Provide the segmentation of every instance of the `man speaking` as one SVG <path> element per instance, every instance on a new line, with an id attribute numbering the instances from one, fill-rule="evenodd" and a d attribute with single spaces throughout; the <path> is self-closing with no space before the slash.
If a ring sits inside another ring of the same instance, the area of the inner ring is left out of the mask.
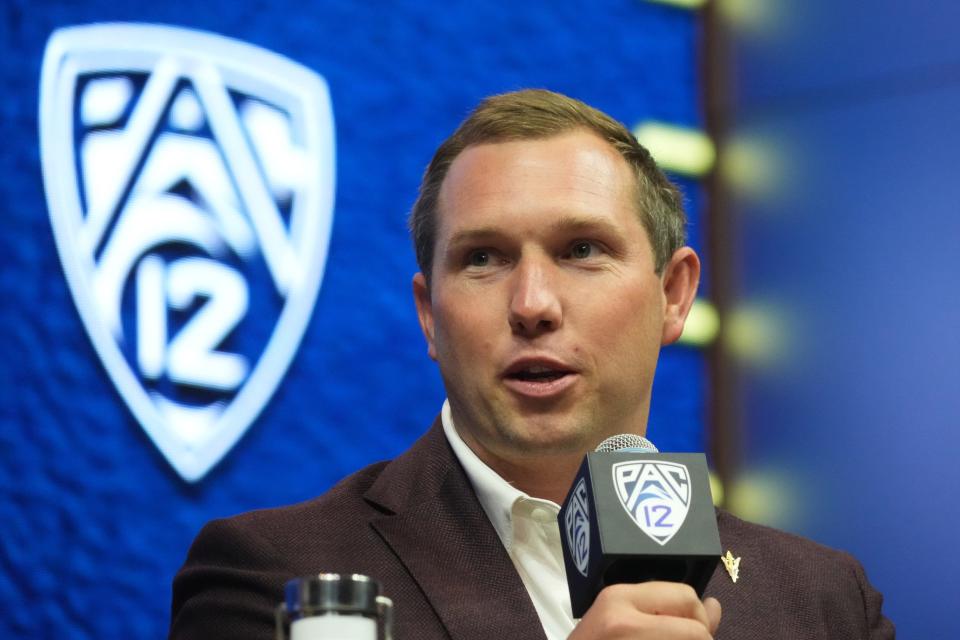
<path id="1" fill-rule="evenodd" d="M 696 292 L 700 269 L 698 257 L 685 243 L 685 220 L 678 192 L 624 126 L 581 102 L 543 90 L 527 90 L 487 98 L 438 149 L 426 172 L 410 220 L 420 272 L 413 279 L 414 300 L 430 357 L 438 363 L 448 398 L 432 427 L 402 456 L 356 472 L 319 498 L 297 505 L 211 522 L 201 531 L 174 583 L 171 638 L 270 638 L 274 629 L 274 611 L 288 579 L 320 572 L 363 573 L 379 581 L 396 606 L 396 638 L 474 640 L 630 638 L 893 638 L 893 625 L 881 615 L 881 599 L 854 558 L 790 535 L 747 523 L 721 511 L 716 516 L 723 548 L 735 548 L 743 563 L 737 583 L 719 567 L 701 599 L 687 584 L 654 581 L 605 587 L 580 621 L 572 617 L 556 514 L 585 455 L 612 434 L 645 434 L 659 348 L 678 339 Z"/>

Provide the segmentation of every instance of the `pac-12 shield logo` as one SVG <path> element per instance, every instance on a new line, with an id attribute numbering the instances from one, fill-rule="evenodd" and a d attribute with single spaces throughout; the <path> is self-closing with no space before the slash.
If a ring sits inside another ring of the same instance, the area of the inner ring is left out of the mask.
<path id="1" fill-rule="evenodd" d="M 565 517 L 565 530 L 569 551 L 576 567 L 581 574 L 586 577 L 588 572 L 590 536 L 590 512 L 589 497 L 584 478 L 581 478 L 572 491 L 567 506 Z"/>
<path id="2" fill-rule="evenodd" d="M 660 545 L 665 545 L 681 528 L 688 512 L 691 494 L 688 470 L 685 465 L 664 461 L 630 461 L 614 464 L 612 468 L 614 486 L 623 507 L 643 532 Z"/>
<path id="3" fill-rule="evenodd" d="M 334 170 L 334 124 L 328 89 L 322 77 L 284 57 L 238 41 L 206 33 L 157 25 L 100 24 L 62 29 L 51 35 L 45 54 L 41 81 L 40 130 L 44 184 L 54 235 L 65 274 L 84 325 L 113 383 L 150 438 L 184 479 L 196 482 L 236 443 L 272 395 L 293 358 L 311 315 L 325 265 L 333 214 Z"/>

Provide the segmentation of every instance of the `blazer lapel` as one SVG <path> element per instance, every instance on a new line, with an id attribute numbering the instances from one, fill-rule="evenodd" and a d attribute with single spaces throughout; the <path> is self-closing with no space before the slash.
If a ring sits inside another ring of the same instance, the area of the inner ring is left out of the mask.
<path id="1" fill-rule="evenodd" d="M 450 449 L 438 421 L 410 451 L 391 463 L 366 495 L 368 499 L 393 512 L 370 523 L 401 561 L 424 593 L 452 638 L 456 640 L 488 640 L 492 638 L 545 638 L 542 626 L 527 592 L 508 555 L 477 499 L 468 479 Z"/>

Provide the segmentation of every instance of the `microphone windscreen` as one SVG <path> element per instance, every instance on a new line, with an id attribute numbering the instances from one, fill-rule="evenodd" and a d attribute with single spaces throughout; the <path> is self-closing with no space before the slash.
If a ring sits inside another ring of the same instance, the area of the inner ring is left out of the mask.
<path id="1" fill-rule="evenodd" d="M 649 440 L 641 436 L 634 434 L 625 433 L 612 436 L 607 438 L 600 443 L 594 451 L 601 453 L 618 451 L 630 453 L 655 453 L 659 451 Z"/>

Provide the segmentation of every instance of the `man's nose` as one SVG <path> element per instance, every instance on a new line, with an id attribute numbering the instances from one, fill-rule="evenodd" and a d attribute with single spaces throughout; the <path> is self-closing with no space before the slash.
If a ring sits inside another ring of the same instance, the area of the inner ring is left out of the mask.
<path id="1" fill-rule="evenodd" d="M 562 322 L 562 306 L 555 275 L 550 267 L 539 260 L 522 260 L 513 273 L 514 282 L 511 293 L 509 312 L 509 322 L 514 333 L 527 337 L 535 337 L 540 334 L 558 329 Z"/>

